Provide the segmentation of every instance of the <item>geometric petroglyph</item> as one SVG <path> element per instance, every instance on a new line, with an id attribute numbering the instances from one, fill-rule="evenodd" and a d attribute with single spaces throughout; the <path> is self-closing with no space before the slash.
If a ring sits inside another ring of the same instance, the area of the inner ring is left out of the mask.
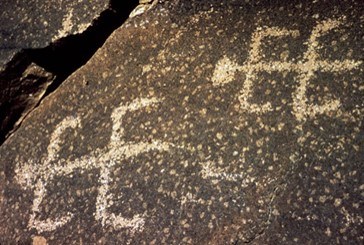
<path id="1" fill-rule="evenodd" d="M 318 51 L 320 47 L 318 39 L 323 35 L 342 24 L 343 20 L 333 20 L 329 19 L 319 23 L 314 27 L 306 44 L 307 48 L 302 60 L 295 63 L 289 62 L 285 60 L 275 61 L 265 61 L 261 59 L 264 57 L 261 53 L 261 45 L 264 38 L 269 37 L 274 37 L 278 38 L 286 36 L 299 37 L 299 30 L 290 30 L 275 27 L 265 28 L 258 27 L 256 31 L 252 34 L 249 56 L 244 64 L 240 65 L 225 56 L 217 62 L 212 78 L 212 82 L 214 86 L 222 86 L 234 80 L 236 73 L 242 71 L 245 75 L 245 79 L 243 86 L 238 95 L 238 99 L 240 103 L 240 110 L 260 114 L 273 110 L 270 102 L 261 105 L 249 102 L 252 96 L 253 82 L 257 77 L 258 72 L 264 71 L 270 73 L 274 71 L 281 72 L 289 71 L 298 73 L 297 79 L 299 84 L 292 96 L 293 98 L 293 113 L 298 121 L 302 122 L 309 118 L 313 118 L 320 114 L 327 114 L 330 112 L 340 110 L 341 102 L 337 99 L 326 101 L 321 105 L 309 104 L 306 92 L 309 81 L 313 79 L 316 71 L 335 73 L 343 72 L 358 68 L 362 61 L 349 60 L 347 59 L 341 61 L 337 60 L 323 60 L 319 59 Z"/>
<path id="2" fill-rule="evenodd" d="M 111 117 L 113 123 L 111 136 L 109 145 L 102 149 L 97 149 L 88 155 L 82 157 L 71 162 L 68 162 L 59 158 L 58 154 L 61 149 L 62 145 L 61 135 L 68 129 L 75 129 L 81 127 L 81 121 L 79 117 L 68 117 L 58 124 L 51 136 L 46 160 L 37 164 L 32 160 L 27 163 L 21 163 L 17 165 L 15 172 L 17 181 L 24 189 L 34 189 L 34 198 L 30 218 L 28 224 L 28 228 L 35 228 L 38 232 L 51 231 L 64 225 L 72 219 L 73 213 L 68 213 L 60 218 L 41 220 L 37 218 L 40 214 L 40 206 L 44 197 L 46 196 L 46 190 L 47 184 L 53 180 L 57 176 L 68 176 L 77 169 L 87 170 L 94 169 L 100 169 L 98 192 L 96 200 L 96 211 L 94 214 L 95 219 L 101 222 L 102 226 L 111 226 L 116 229 L 129 228 L 132 232 L 142 230 L 145 222 L 143 215 L 137 214 L 132 218 L 128 219 L 109 211 L 112 203 L 113 195 L 110 191 L 110 169 L 121 162 L 121 160 L 132 158 L 140 154 L 154 150 L 159 151 L 168 151 L 173 146 L 171 143 L 155 140 L 144 142 L 125 142 L 124 137 L 124 130 L 122 122 L 124 115 L 129 111 L 136 111 L 148 106 L 154 106 L 161 101 L 156 98 L 145 98 L 141 99 L 137 99 L 126 105 L 122 104 L 117 108 L 113 110 Z"/>
<path id="3" fill-rule="evenodd" d="M 150 151 L 168 152 L 172 147 L 177 148 L 172 143 L 156 140 L 136 142 L 126 142 L 124 136 L 123 119 L 126 113 L 136 111 L 149 106 L 154 106 L 160 102 L 156 97 L 138 99 L 115 108 L 111 114 L 112 128 L 109 145 L 103 148 L 97 149 L 87 155 L 83 156 L 72 161 L 68 161 L 59 157 L 59 153 L 64 143 L 62 138 L 66 130 L 75 130 L 81 127 L 81 118 L 71 116 L 66 118 L 57 125 L 51 136 L 47 151 L 47 156 L 45 160 L 37 160 L 31 159 L 26 162 L 21 162 L 16 166 L 15 179 L 23 188 L 32 190 L 34 194 L 28 226 L 35 229 L 39 232 L 52 231 L 64 225 L 72 219 L 74 214 L 69 212 L 60 217 L 40 219 L 42 203 L 47 194 L 48 185 L 58 176 L 70 176 L 76 169 L 87 170 L 96 169 L 100 171 L 99 175 L 94 217 L 104 227 L 112 227 L 116 229 L 128 228 L 133 232 L 144 229 L 145 217 L 141 214 L 136 214 L 131 218 L 125 218 L 121 215 L 110 212 L 114 197 L 110 191 L 112 179 L 110 171 L 123 161 Z M 351 60 L 320 60 L 318 52 L 320 48 L 318 40 L 321 36 L 342 24 L 341 20 L 329 20 L 318 23 L 314 28 L 306 44 L 307 49 L 303 56 L 303 60 L 293 63 L 286 60 L 270 61 L 264 61 L 261 49 L 262 43 L 266 37 L 280 38 L 289 36 L 294 38 L 300 35 L 299 30 L 289 30 L 284 28 L 270 27 L 258 28 L 252 35 L 249 56 L 244 64 L 240 65 L 225 56 L 217 62 L 212 79 L 213 86 L 222 86 L 234 80 L 236 75 L 241 72 L 246 76 L 243 85 L 237 96 L 240 104 L 240 110 L 260 114 L 268 112 L 273 110 L 271 103 L 258 104 L 250 102 L 253 92 L 254 81 L 257 77 L 259 72 L 293 72 L 297 73 L 298 86 L 293 94 L 293 113 L 299 122 L 303 122 L 308 118 L 313 118 L 320 114 L 326 114 L 340 109 L 341 102 L 337 99 L 327 101 L 320 105 L 309 104 L 306 92 L 309 83 L 314 77 L 316 71 L 338 73 L 356 69 L 363 62 Z M 245 175 L 241 173 L 229 173 L 211 160 L 200 163 L 202 167 L 201 177 L 217 183 L 221 180 L 232 182 L 241 182 L 241 187 L 246 187 L 248 182 Z M 191 193 L 187 194 L 180 203 L 196 199 Z"/>

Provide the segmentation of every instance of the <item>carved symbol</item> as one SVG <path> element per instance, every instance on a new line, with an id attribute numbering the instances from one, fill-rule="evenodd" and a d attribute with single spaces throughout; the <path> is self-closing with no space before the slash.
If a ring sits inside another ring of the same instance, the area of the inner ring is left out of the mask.
<path id="1" fill-rule="evenodd" d="M 98 192 L 96 203 L 95 219 L 101 221 L 102 226 L 111 226 L 116 229 L 125 228 L 129 228 L 134 231 L 143 229 L 145 219 L 139 215 L 135 215 L 132 219 L 128 219 L 108 211 L 112 202 L 113 194 L 109 192 L 111 179 L 110 178 L 110 168 L 116 165 L 122 160 L 131 158 L 152 150 L 164 151 L 168 151 L 172 145 L 171 143 L 155 140 L 148 142 L 125 142 L 123 138 L 124 134 L 124 129 L 122 125 L 122 121 L 123 117 L 128 111 L 132 112 L 148 106 L 153 106 L 161 101 L 155 98 L 147 99 L 137 99 L 126 105 L 122 105 L 115 109 L 111 116 L 113 124 L 111 137 L 109 146 L 102 149 L 97 149 L 89 155 L 82 157 L 71 162 L 67 162 L 59 158 L 58 153 L 60 151 L 62 144 L 60 137 L 67 128 L 75 129 L 81 126 L 81 122 L 80 118 L 68 117 L 63 120 L 56 128 L 51 137 L 46 160 L 37 165 L 32 160 L 27 163 L 18 165 L 16 171 L 16 180 L 26 189 L 34 187 L 34 198 L 32 208 L 32 212 L 28 224 L 28 228 L 34 228 L 39 232 L 56 230 L 55 229 L 64 225 L 72 219 L 73 213 L 68 213 L 61 218 L 41 220 L 37 218 L 40 212 L 40 206 L 46 194 L 46 187 L 49 182 L 53 180 L 55 176 L 68 176 L 76 169 L 90 170 L 91 169 L 100 169 L 100 174 Z"/>
<path id="2" fill-rule="evenodd" d="M 254 79 L 257 77 L 257 73 L 264 71 L 269 72 L 276 71 L 280 72 L 289 71 L 293 71 L 298 73 L 299 85 L 293 95 L 293 113 L 298 121 L 303 121 L 307 118 L 313 118 L 319 114 L 325 114 L 329 112 L 339 110 L 341 104 L 338 99 L 327 101 L 321 105 L 309 104 L 306 93 L 307 87 L 310 80 L 315 77 L 315 72 L 319 71 L 335 73 L 343 72 L 356 69 L 363 61 L 346 60 L 340 61 L 336 60 L 332 61 L 318 59 L 319 55 L 317 51 L 320 48 L 317 39 L 342 24 L 341 20 L 330 20 L 330 19 L 317 24 L 313 29 L 307 44 L 307 51 L 305 52 L 303 61 L 296 63 L 290 63 L 285 60 L 281 61 L 274 61 L 266 62 L 262 61 L 261 46 L 262 40 L 267 37 L 277 37 L 291 36 L 295 37 L 299 35 L 299 30 L 288 30 L 284 28 L 270 27 L 272 28 L 259 28 L 253 33 L 250 47 L 249 58 L 243 65 L 239 65 L 225 56 L 217 64 L 212 78 L 213 86 L 221 86 L 234 80 L 236 72 L 245 72 L 245 80 L 243 86 L 238 95 L 241 110 L 261 114 L 274 110 L 269 102 L 261 105 L 249 102 L 252 96 L 252 88 Z"/>

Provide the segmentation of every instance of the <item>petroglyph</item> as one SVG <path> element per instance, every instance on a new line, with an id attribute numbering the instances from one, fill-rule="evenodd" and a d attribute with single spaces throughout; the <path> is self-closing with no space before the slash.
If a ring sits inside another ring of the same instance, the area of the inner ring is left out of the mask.
<path id="1" fill-rule="evenodd" d="M 223 146 L 218 144 L 229 138 L 230 123 L 225 131 L 220 129 L 217 133 L 210 129 L 214 123 L 203 125 L 205 119 L 201 119 L 203 128 L 193 131 L 192 127 L 184 133 L 185 138 L 179 138 L 181 128 L 172 124 L 179 124 L 179 120 L 172 120 L 164 125 L 163 132 L 172 131 L 164 137 L 175 136 L 172 140 L 188 147 L 182 147 L 162 140 L 138 141 L 128 141 L 125 136 L 124 122 L 127 112 L 135 112 L 147 107 L 155 107 L 162 101 L 153 97 L 133 100 L 129 103 L 122 104 L 113 110 L 110 116 L 112 124 L 109 144 L 105 147 L 94 149 L 89 153 L 71 161 L 62 158 L 60 153 L 64 150 L 66 144 L 65 140 L 68 134 L 82 128 L 82 118 L 76 115 L 67 117 L 56 126 L 50 137 L 46 155 L 43 159 L 32 159 L 18 163 L 15 170 L 15 179 L 23 188 L 34 194 L 28 222 L 28 229 L 36 229 L 38 233 L 53 231 L 77 218 L 77 211 L 58 213 L 50 217 L 42 206 L 46 204 L 46 198 L 50 195 L 53 184 L 59 177 L 70 178 L 75 171 L 97 170 L 99 174 L 97 181 L 97 193 L 93 217 L 103 228 L 128 229 L 133 233 L 145 229 L 147 215 L 141 211 L 131 210 L 132 214 L 126 218 L 123 212 L 117 214 L 114 208 L 124 204 L 114 201 L 120 197 L 127 201 L 126 192 L 116 194 L 114 181 L 120 181 L 113 177 L 113 171 L 125 161 L 134 162 L 133 158 L 151 151 L 169 152 L 171 148 L 178 148 L 196 154 L 193 146 L 195 138 L 187 138 L 193 134 L 204 134 L 202 139 L 208 141 L 210 134 L 215 137 L 216 154 L 212 154 L 210 149 L 205 152 L 201 144 L 198 155 L 202 162 L 192 162 L 192 166 L 201 166 L 192 169 L 183 177 L 178 175 L 179 167 L 165 172 L 170 166 L 153 169 L 164 178 L 168 173 L 180 181 L 174 187 L 168 182 L 153 187 L 156 192 L 152 198 L 160 194 L 172 199 L 181 205 L 181 210 L 189 208 L 189 204 L 196 205 L 209 205 L 208 210 L 214 212 L 211 202 L 223 202 L 219 199 L 215 198 L 216 190 L 225 184 L 228 192 L 231 186 L 235 188 L 231 192 L 233 197 L 241 197 L 241 188 L 247 188 L 265 174 L 250 174 L 244 165 L 250 166 L 255 164 L 251 156 L 255 154 L 255 149 L 251 149 L 250 158 L 246 161 L 244 155 L 239 153 L 239 147 L 246 142 L 237 141 L 232 152 L 233 158 L 224 158 L 224 153 L 228 154 L 231 146 L 227 143 Z M 340 110 L 341 102 L 338 98 L 319 104 L 309 104 L 307 88 L 314 78 L 316 72 L 340 73 L 356 69 L 363 62 L 352 60 L 322 60 L 319 54 L 320 49 L 319 38 L 342 24 L 343 20 L 327 20 L 317 24 L 313 29 L 306 44 L 307 48 L 303 55 L 303 59 L 297 62 L 289 61 L 287 56 L 281 56 L 280 60 L 265 60 L 262 49 L 265 39 L 295 38 L 300 35 L 300 31 L 274 27 L 259 27 L 252 35 L 250 48 L 246 62 L 242 65 L 226 56 L 218 61 L 212 77 L 213 87 L 223 86 L 235 80 L 238 75 L 246 75 L 236 96 L 242 111 L 260 115 L 275 110 L 270 102 L 259 103 L 253 102 L 254 86 L 260 72 L 293 72 L 297 74 L 297 87 L 292 95 L 292 112 L 299 122 L 323 114 L 330 114 L 334 110 Z M 263 143 L 268 142 L 259 138 L 255 143 L 259 147 L 257 159 L 263 158 L 272 153 L 268 146 L 266 156 L 261 156 Z M 189 180 L 196 177 L 205 180 L 184 188 Z M 225 202 L 225 208 L 232 203 L 237 207 L 244 204 L 242 200 L 239 204 L 233 199 Z M 249 127 L 244 138 L 252 138 L 252 144 L 256 136 L 252 136 L 253 129 Z M 145 74 L 153 70 L 152 65 L 145 65 L 142 69 Z M 179 163 L 185 167 L 189 164 L 192 158 L 188 157 Z M 205 115 L 209 113 L 204 106 L 200 111 Z M 277 125 L 280 132 L 284 126 L 283 122 Z M 198 188 L 206 188 L 204 194 L 200 194 Z M 273 166 L 263 166 L 264 169 L 273 170 Z M 148 208 L 148 203 L 142 203 L 144 210 Z M 189 111 L 183 113 L 190 113 L 195 108 L 191 106 Z M 186 115 L 182 123 L 189 122 Z M 171 119 L 175 116 L 173 107 Z M 219 160 L 209 158 L 220 156 Z M 132 188 L 130 184 L 122 188 Z M 146 193 L 154 190 L 147 188 Z M 149 203 L 153 203 L 155 199 L 151 199 Z M 211 221 L 208 226 L 213 228 Z M 177 192 L 181 187 L 182 193 Z M 162 163 L 163 158 L 157 160 Z M 158 204 L 163 199 L 158 199 Z M 212 92 L 210 97 L 214 99 Z M 268 135 L 272 132 L 268 129 Z"/>
<path id="2" fill-rule="evenodd" d="M 308 118 L 312 118 L 320 114 L 326 114 L 332 111 L 339 110 L 341 103 L 338 99 L 327 101 L 322 105 L 318 105 L 308 104 L 306 92 L 307 86 L 310 80 L 315 76 L 315 72 L 320 70 L 326 72 L 336 73 L 348 71 L 357 68 L 362 63 L 361 61 L 347 60 L 340 61 L 336 60 L 332 61 L 322 60 L 318 59 L 319 55 L 317 51 L 320 47 L 318 42 L 318 38 L 326 33 L 342 24 L 343 22 L 339 20 L 326 20 L 315 26 L 307 43 L 307 50 L 304 55 L 304 59 L 306 62 L 296 64 L 296 69 L 299 74 L 298 78 L 299 82 L 299 85 L 293 97 L 293 110 L 294 114 L 299 121 L 301 121 L 308 117 Z"/>
<path id="3" fill-rule="evenodd" d="M 69 13 L 66 14 L 63 20 L 62 25 L 62 29 L 59 30 L 57 35 L 51 40 L 54 41 L 60 38 L 67 36 L 71 31 L 73 26 L 72 21 L 73 13 L 73 9 L 71 9 Z"/>
<path id="4" fill-rule="evenodd" d="M 95 219 L 101 222 L 102 226 L 111 226 L 117 229 L 128 228 L 134 231 L 142 230 L 145 222 L 143 215 L 137 214 L 130 220 L 114 213 L 108 211 L 112 204 L 113 194 L 109 192 L 111 179 L 110 174 L 111 169 L 125 159 L 128 159 L 153 150 L 160 151 L 168 151 L 173 145 L 170 143 L 157 140 L 152 140 L 149 142 L 125 142 L 124 138 L 123 117 L 126 113 L 136 111 L 149 106 L 154 106 L 160 102 L 157 98 L 146 98 L 135 100 L 128 104 L 121 104 L 118 108 L 114 109 L 111 118 L 113 123 L 112 132 L 109 145 L 103 149 L 96 149 L 90 154 L 69 162 L 59 158 L 58 154 L 62 146 L 62 136 L 66 129 L 75 129 L 81 127 L 81 119 L 78 117 L 68 117 L 58 124 L 51 137 L 46 161 L 36 164 L 35 160 L 31 160 L 27 163 L 20 163 L 15 170 L 17 182 L 25 189 L 34 189 L 34 198 L 30 218 L 28 224 L 28 228 L 35 228 L 38 232 L 51 231 L 64 225 L 72 219 L 73 213 L 68 213 L 62 217 L 51 219 L 41 220 L 37 218 L 40 214 L 40 206 L 47 193 L 47 184 L 54 180 L 55 176 L 67 176 L 77 169 L 87 170 L 94 169 L 100 169 L 98 193 L 96 200 L 96 211 L 94 215 Z"/>
<path id="5" fill-rule="evenodd" d="M 244 176 L 243 174 L 233 173 L 228 173 L 224 171 L 224 169 L 217 167 L 213 166 L 216 165 L 211 161 L 207 161 L 202 163 L 201 162 L 202 167 L 201 174 L 203 179 L 223 179 L 229 181 L 233 181 L 244 180 Z"/>
<path id="6" fill-rule="evenodd" d="M 258 28 L 254 34 L 253 32 L 251 47 L 248 60 L 244 66 L 246 77 L 243 87 L 240 92 L 238 98 L 240 102 L 242 110 L 249 111 L 256 113 L 262 113 L 273 110 L 271 104 L 268 102 L 262 105 L 255 104 L 248 101 L 252 95 L 252 90 L 253 82 L 257 75 L 257 72 L 265 70 L 270 72 L 276 70 L 281 72 L 285 71 L 290 70 L 290 63 L 286 62 L 274 62 L 264 63 L 260 61 L 262 57 L 260 48 L 262 40 L 267 37 L 298 36 L 299 32 L 296 30 L 290 31 L 286 29 L 281 29 L 273 27 L 274 28 L 266 28 L 264 29 Z"/>
<path id="7" fill-rule="evenodd" d="M 234 80 L 235 77 L 235 73 L 241 69 L 242 67 L 240 66 L 236 63 L 230 60 L 228 57 L 224 56 L 222 59 L 220 59 L 216 65 L 213 75 L 212 80 L 214 86 L 220 86 L 228 83 Z"/>
<path id="8" fill-rule="evenodd" d="M 339 20 L 333 20 L 329 19 L 319 23 L 314 27 L 306 44 L 308 49 L 304 54 L 303 59 L 295 63 L 289 62 L 285 59 L 280 61 L 264 61 L 261 51 L 262 40 L 267 37 L 274 37 L 279 38 L 287 36 L 298 37 L 300 34 L 298 30 L 290 30 L 275 27 L 265 28 L 258 27 L 252 35 L 249 56 L 247 60 L 243 65 L 239 65 L 225 56 L 217 62 L 212 78 L 212 82 L 214 86 L 222 86 L 234 80 L 237 72 L 243 72 L 245 76 L 242 89 L 238 92 L 238 99 L 240 103 L 240 110 L 260 114 L 262 114 L 273 110 L 271 103 L 269 102 L 260 105 L 250 102 L 252 97 L 253 81 L 257 79 L 258 73 L 264 71 L 270 73 L 274 71 L 281 72 L 290 71 L 298 74 L 297 79 L 299 84 L 296 90 L 292 95 L 293 101 L 293 113 L 298 121 L 303 121 L 321 114 L 329 114 L 330 112 L 340 110 L 341 103 L 339 99 L 334 99 L 327 101 L 320 105 L 309 104 L 307 96 L 307 87 L 309 83 L 315 76 L 315 72 L 319 71 L 333 73 L 341 73 L 356 69 L 362 64 L 362 61 L 348 60 L 321 60 L 318 52 L 321 48 L 319 44 L 319 38 L 327 33 L 343 24 L 343 18 Z"/>

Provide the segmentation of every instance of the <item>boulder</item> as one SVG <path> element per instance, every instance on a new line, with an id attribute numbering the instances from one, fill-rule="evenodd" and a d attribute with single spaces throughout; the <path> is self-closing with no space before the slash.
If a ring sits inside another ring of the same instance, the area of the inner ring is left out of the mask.
<path id="1" fill-rule="evenodd" d="M 47 96 L 0 148 L 0 244 L 41 242 L 51 244 L 74 242 L 82 244 L 244 244 L 332 244 L 337 243 L 361 244 L 363 240 L 363 139 L 364 92 L 362 80 L 363 68 L 363 3 L 358 0 L 335 4 L 331 1 L 171 1 L 159 2 L 151 11 L 130 19 L 110 36 L 106 42 L 86 64 L 74 73 L 53 93 Z"/>

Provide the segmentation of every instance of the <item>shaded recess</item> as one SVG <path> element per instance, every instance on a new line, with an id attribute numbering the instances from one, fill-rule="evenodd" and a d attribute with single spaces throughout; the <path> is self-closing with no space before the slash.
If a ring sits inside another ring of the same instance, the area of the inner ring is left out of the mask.
<path id="1" fill-rule="evenodd" d="M 138 0 L 131 0 L 125 1 L 115 0 L 111 0 L 108 9 L 102 12 L 99 17 L 92 22 L 91 26 L 82 33 L 68 36 L 60 39 L 52 43 L 47 47 L 38 49 L 25 49 L 18 53 L 7 65 L 3 72 L 0 73 L 0 145 L 5 141 L 16 128 L 20 125 L 23 118 L 33 109 L 39 104 L 42 99 L 52 92 L 70 75 L 89 60 L 93 55 L 103 44 L 113 31 L 122 25 L 128 18 L 130 13 L 138 4 Z M 29 70 L 30 65 L 38 68 Z"/>

